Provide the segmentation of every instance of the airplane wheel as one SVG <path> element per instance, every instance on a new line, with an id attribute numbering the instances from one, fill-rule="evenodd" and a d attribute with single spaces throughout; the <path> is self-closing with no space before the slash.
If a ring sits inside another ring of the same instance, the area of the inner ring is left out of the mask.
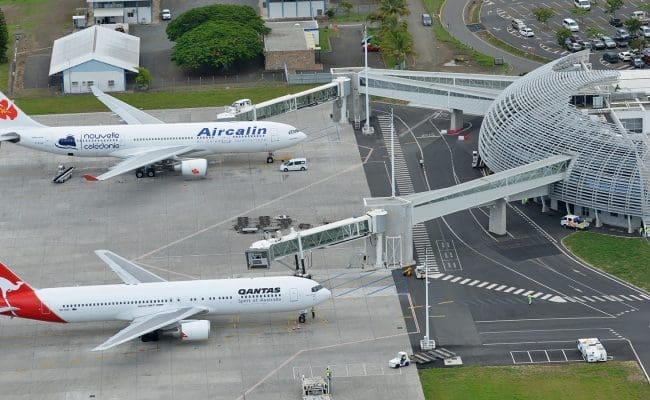
<path id="1" fill-rule="evenodd" d="M 151 178 L 155 177 L 156 173 L 155 175 L 155 170 L 152 168 L 150 168 L 147 172 L 147 176 Z"/>
<path id="2" fill-rule="evenodd" d="M 269 164 L 274 162 L 274 161 L 273 157 L 269 156 L 268 158 L 267 156 L 267 163 L 269 163 Z"/>
<path id="3" fill-rule="evenodd" d="M 139 179 L 144 177 L 144 171 L 141 169 L 137 169 L 135 173 L 136 177 L 137 178 Z"/>
<path id="4" fill-rule="evenodd" d="M 301 314 L 298 319 L 299 323 L 305 323 L 306 319 L 306 315 L 305 314 Z"/>

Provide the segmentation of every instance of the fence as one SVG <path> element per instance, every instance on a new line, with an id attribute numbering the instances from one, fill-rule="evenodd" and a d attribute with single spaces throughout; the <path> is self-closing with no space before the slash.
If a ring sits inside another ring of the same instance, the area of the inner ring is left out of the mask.
<path id="1" fill-rule="evenodd" d="M 312 84 L 327 83 L 331 82 L 332 78 L 331 73 L 327 72 L 302 72 L 304 73 L 287 74 L 287 82 L 289 85 L 296 84 Z"/>

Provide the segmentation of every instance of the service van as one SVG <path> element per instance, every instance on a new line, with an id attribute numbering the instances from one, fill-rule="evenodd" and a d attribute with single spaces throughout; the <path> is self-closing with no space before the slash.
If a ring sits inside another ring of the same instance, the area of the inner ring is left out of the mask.
<path id="1" fill-rule="evenodd" d="M 576 22 L 576 21 L 570 18 L 565 18 L 562 23 L 562 26 L 572 32 L 576 32 L 579 31 L 579 26 Z"/>
<path id="2" fill-rule="evenodd" d="M 526 26 L 524 22 L 520 19 L 513 19 L 511 22 L 512 27 L 516 30 L 520 30 L 521 29 L 526 28 Z"/>
<path id="3" fill-rule="evenodd" d="M 590 0 L 574 0 L 574 3 L 575 7 L 587 10 L 590 10 L 591 7 Z"/>
<path id="4" fill-rule="evenodd" d="M 294 158 L 288 160 L 280 165 L 280 170 L 284 172 L 293 171 L 305 171 L 307 168 L 307 162 L 306 158 Z"/>

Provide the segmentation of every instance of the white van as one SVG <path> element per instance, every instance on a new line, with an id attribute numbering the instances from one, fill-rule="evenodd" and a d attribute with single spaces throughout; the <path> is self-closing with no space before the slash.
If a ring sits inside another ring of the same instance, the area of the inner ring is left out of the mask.
<path id="1" fill-rule="evenodd" d="M 516 30 L 520 30 L 527 27 L 526 26 L 525 23 L 520 19 L 514 19 L 511 21 L 512 27 Z"/>
<path id="2" fill-rule="evenodd" d="M 562 23 L 563 27 L 570 30 L 572 32 L 577 32 L 579 31 L 579 27 L 575 20 L 574 20 L 570 18 L 565 18 Z"/>
<path id="3" fill-rule="evenodd" d="M 575 7 L 587 10 L 590 10 L 591 5 L 590 4 L 590 0 L 574 0 L 574 3 Z"/>
<path id="4" fill-rule="evenodd" d="M 306 158 L 294 158 L 288 160 L 280 165 L 280 170 L 284 172 L 293 171 L 305 171 L 307 168 L 307 163 Z"/>

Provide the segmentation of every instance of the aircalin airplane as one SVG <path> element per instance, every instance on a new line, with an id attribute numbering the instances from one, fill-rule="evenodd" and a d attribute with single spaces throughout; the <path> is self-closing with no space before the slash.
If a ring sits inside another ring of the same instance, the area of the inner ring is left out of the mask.
<path id="1" fill-rule="evenodd" d="M 300 320 L 304 322 L 306 310 L 330 298 L 330 291 L 311 279 L 289 276 L 187 281 L 170 282 L 107 250 L 99 250 L 95 253 L 123 280 L 125 284 L 34 289 L 24 282 L 8 268 L 0 263 L 0 315 L 61 323 L 71 322 L 130 321 L 129 325 L 97 347 L 93 351 L 105 350 L 139 337 L 144 341 L 157 341 L 160 335 L 170 335 L 187 341 L 208 339 L 211 321 L 194 319 L 198 315 L 217 315 L 300 311 Z"/>
<path id="2" fill-rule="evenodd" d="M 287 124 L 263 121 L 208 122 L 192 123 L 166 123 L 105 93 L 93 86 L 92 90 L 99 100 L 127 123 L 126 125 L 109 125 L 48 127 L 33 120 L 8 99 L 4 94 L 0 93 L 0 143 L 6 141 L 34 149 L 62 155 L 85 157 L 114 157 L 123 159 L 107 172 L 98 176 L 83 175 L 89 181 L 104 180 L 134 170 L 137 178 L 155 176 L 157 170 L 168 169 L 179 171 L 185 176 L 203 177 L 207 171 L 207 160 L 199 157 L 217 153 L 237 153 L 268 152 L 267 163 L 273 163 L 273 151 L 295 145 L 306 138 L 305 134 Z"/>

